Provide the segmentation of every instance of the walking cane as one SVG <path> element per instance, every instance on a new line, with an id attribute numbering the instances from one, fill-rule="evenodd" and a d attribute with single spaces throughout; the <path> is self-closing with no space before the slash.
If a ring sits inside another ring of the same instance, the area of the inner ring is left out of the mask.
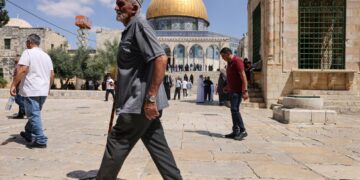
<path id="1" fill-rule="evenodd" d="M 108 130 L 108 134 L 110 134 L 113 124 L 114 116 L 115 116 L 116 102 L 116 97 L 113 103 L 111 114 L 109 125 Z"/>
<path id="2" fill-rule="evenodd" d="M 109 125 L 108 130 L 108 134 L 110 134 L 113 124 L 113 122 L 115 114 L 116 108 L 117 94 L 118 90 L 117 92 L 117 84 L 116 86 L 114 82 L 115 89 L 114 87 L 115 94 L 114 98 L 113 96 L 114 99 L 111 113 Z"/>

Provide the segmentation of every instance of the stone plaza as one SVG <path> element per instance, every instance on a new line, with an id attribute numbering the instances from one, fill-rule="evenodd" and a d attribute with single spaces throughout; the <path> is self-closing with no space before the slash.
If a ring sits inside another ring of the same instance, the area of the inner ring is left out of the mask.
<path id="1" fill-rule="evenodd" d="M 163 114 L 162 121 L 167 139 L 175 157 L 184 179 L 313 179 L 360 179 L 360 116 L 339 114 L 337 124 L 308 124 L 304 123 L 282 124 L 272 119 L 272 111 L 268 109 L 242 108 L 241 110 L 249 136 L 242 141 L 238 141 L 223 138 L 223 134 L 228 134 L 232 127 L 230 110 L 222 106 L 218 106 L 216 101 L 199 105 L 194 103 L 195 95 L 180 101 L 170 101 L 170 106 Z M 1 118 L 0 123 L 0 178 L 5 180 L 12 179 L 85 179 L 95 176 L 100 164 L 106 143 L 107 131 L 112 103 L 103 101 L 103 93 L 96 98 L 60 99 L 49 97 L 42 112 L 45 132 L 49 139 L 48 147 L 44 149 L 27 149 L 25 140 L 18 133 L 23 130 L 26 120 L 19 120 L 8 118 L 17 111 L 17 105 L 10 112 L 0 111 Z M 145 147 L 140 141 L 132 151 L 126 161 L 118 177 L 120 179 L 162 179 Z M 7 99 L 0 99 L 0 107 L 4 107 Z"/>

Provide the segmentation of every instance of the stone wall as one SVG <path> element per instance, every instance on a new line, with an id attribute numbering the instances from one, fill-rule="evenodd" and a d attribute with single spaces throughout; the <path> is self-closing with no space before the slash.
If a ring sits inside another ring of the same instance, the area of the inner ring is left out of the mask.
<path id="1" fill-rule="evenodd" d="M 68 47 L 68 43 L 66 38 L 62 35 L 58 33 L 53 31 L 50 29 L 44 29 L 45 34 L 44 39 L 44 46 L 42 46 L 46 49 L 42 49 L 47 52 L 53 48 L 62 48 L 67 49 Z"/>
<path id="2" fill-rule="evenodd" d="M 117 42 L 120 42 L 121 36 L 122 31 L 121 30 L 111 29 L 98 29 L 96 32 L 96 48 L 97 50 L 104 49 L 105 47 L 105 42 L 108 41 L 113 42 L 115 39 L 119 41 Z"/>
<path id="3" fill-rule="evenodd" d="M 50 90 L 50 94 L 49 94 L 48 98 L 55 99 L 93 99 L 104 100 L 105 98 L 105 91 L 92 91 L 74 90 Z M 0 98 L 7 98 L 10 96 L 9 91 L 9 89 L 0 89 Z M 111 95 L 110 98 L 111 100 Z"/>
<path id="4" fill-rule="evenodd" d="M 14 62 L 17 54 L 21 54 L 27 48 L 25 43 L 27 38 L 29 34 L 35 34 L 39 35 L 41 39 L 40 48 L 46 51 L 51 49 L 51 44 L 54 44 L 54 48 L 58 47 L 63 46 L 68 43 L 65 37 L 47 28 L 28 28 L 10 27 L 6 26 L 0 29 L 0 68 L 2 68 L 4 77 L 9 83 L 12 81 L 12 74 L 14 70 L 15 64 Z M 4 44 L 4 39 L 11 39 L 11 45 L 10 49 L 5 49 Z"/>
<path id="5" fill-rule="evenodd" d="M 252 14 L 256 7 L 260 4 L 261 8 L 261 53 L 263 68 L 260 75 L 260 85 L 263 90 L 265 100 L 268 107 L 273 103 L 276 103 L 281 96 L 285 96 L 291 93 L 294 89 L 293 82 L 293 75 L 292 71 L 298 69 L 298 0 L 268 0 L 264 1 L 258 0 L 249 0 L 248 5 L 248 26 L 249 30 L 248 34 L 249 40 L 249 59 L 252 60 L 253 47 L 252 20 Z M 346 70 L 350 70 L 355 71 L 350 85 L 344 85 L 339 82 L 346 80 L 346 75 L 336 74 L 338 75 L 321 75 L 321 77 L 340 77 L 335 79 L 336 89 L 349 86 L 349 91 L 353 92 L 359 90 L 360 82 L 359 76 L 360 64 L 360 44 L 358 41 L 360 38 L 360 1 L 356 0 L 347 0 L 346 33 Z M 324 89 L 324 83 L 321 79 L 317 86 L 313 89 Z M 329 82 L 328 79 L 323 81 Z"/>

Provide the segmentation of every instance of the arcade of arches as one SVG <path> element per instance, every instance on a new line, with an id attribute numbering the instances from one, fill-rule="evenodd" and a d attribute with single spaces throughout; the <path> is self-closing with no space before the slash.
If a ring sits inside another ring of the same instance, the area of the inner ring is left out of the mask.
<path id="1" fill-rule="evenodd" d="M 167 44 L 162 44 L 162 48 L 163 47 L 169 59 L 168 64 L 168 71 L 170 67 L 172 71 L 216 71 L 220 66 L 220 49 L 218 45 L 213 44 L 206 46 L 198 44 L 194 44 L 190 46 L 186 46 L 182 44 L 177 44 L 171 47 Z"/>

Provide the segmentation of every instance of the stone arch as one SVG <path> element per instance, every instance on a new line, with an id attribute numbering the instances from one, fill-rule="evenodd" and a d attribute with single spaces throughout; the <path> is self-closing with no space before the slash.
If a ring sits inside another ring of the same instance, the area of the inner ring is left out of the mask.
<path id="1" fill-rule="evenodd" d="M 189 64 L 193 65 L 195 67 L 199 67 L 200 65 L 200 68 L 196 68 L 196 70 L 203 70 L 205 64 L 204 59 L 204 51 L 202 46 L 198 44 L 193 44 L 189 50 Z"/>
<path id="2" fill-rule="evenodd" d="M 208 59 L 219 60 L 220 58 L 220 48 L 216 45 L 213 44 L 209 46 L 206 51 L 206 58 Z"/>
<path id="3" fill-rule="evenodd" d="M 206 67 L 205 65 L 206 71 L 213 71 L 217 69 L 218 68 L 218 64 L 220 59 L 220 50 L 218 46 L 213 44 L 210 44 L 206 50 Z"/>
<path id="4" fill-rule="evenodd" d="M 182 44 L 178 44 L 174 47 L 173 54 L 173 60 L 172 65 L 184 65 L 185 61 L 185 46 Z"/>

